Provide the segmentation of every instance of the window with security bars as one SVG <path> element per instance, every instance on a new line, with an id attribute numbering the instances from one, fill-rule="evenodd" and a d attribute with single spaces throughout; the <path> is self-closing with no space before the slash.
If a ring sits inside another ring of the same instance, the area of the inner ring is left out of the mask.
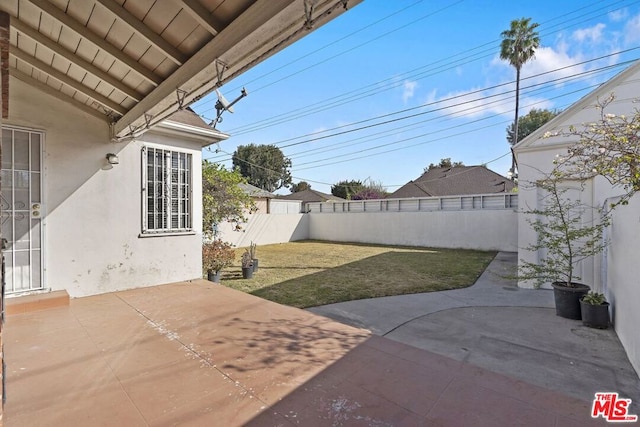
<path id="1" fill-rule="evenodd" d="M 143 207 L 143 234 L 185 232 L 192 231 L 192 155 L 187 153 L 150 147 L 143 147 L 143 154 L 144 174 L 143 179 L 144 196 Z"/>

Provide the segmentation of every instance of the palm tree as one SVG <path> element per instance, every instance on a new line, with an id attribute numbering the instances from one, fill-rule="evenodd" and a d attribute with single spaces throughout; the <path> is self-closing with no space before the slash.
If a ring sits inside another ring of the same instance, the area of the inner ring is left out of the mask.
<path id="1" fill-rule="evenodd" d="M 535 29 L 540 25 L 536 23 L 530 23 L 531 18 L 522 18 L 520 19 L 511 21 L 510 29 L 503 31 L 501 34 L 502 39 L 500 53 L 500 58 L 509 62 L 516 70 L 516 87 L 514 133 L 514 140 L 513 145 L 517 144 L 518 128 L 520 74 L 522 66 L 535 56 L 535 51 L 539 46 L 540 42 L 539 35 Z M 512 153 L 512 162 L 511 173 L 515 173 L 515 157 Z"/>

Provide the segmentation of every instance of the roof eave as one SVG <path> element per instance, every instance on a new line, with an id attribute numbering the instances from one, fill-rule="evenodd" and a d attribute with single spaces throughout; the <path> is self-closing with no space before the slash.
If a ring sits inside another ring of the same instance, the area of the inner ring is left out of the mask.
<path id="1" fill-rule="evenodd" d="M 186 124 L 169 120 L 166 120 L 154 126 L 150 131 L 168 135 L 183 136 L 200 141 L 203 147 L 228 139 L 229 135 L 212 128 L 209 129 L 201 127 Z"/>

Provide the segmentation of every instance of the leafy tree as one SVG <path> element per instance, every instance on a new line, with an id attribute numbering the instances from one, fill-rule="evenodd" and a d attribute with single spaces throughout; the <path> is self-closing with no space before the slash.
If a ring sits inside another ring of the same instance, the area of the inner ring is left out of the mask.
<path id="1" fill-rule="evenodd" d="M 424 173 L 434 168 L 448 168 L 464 166 L 464 163 L 460 161 L 454 162 L 451 161 L 451 158 L 444 158 L 440 160 L 439 164 L 430 163 L 428 167 L 424 169 Z"/>
<path id="2" fill-rule="evenodd" d="M 235 169 L 239 170 L 242 176 L 246 177 L 249 183 L 255 186 L 266 190 L 272 192 L 283 187 L 288 188 L 292 183 L 292 178 L 290 172 L 291 164 L 291 160 L 285 156 L 279 148 L 274 145 L 260 145 L 250 144 L 245 146 L 238 146 L 232 157 L 233 165 Z"/>
<path id="3" fill-rule="evenodd" d="M 632 196 L 640 190 L 640 112 L 637 108 L 629 116 L 606 113 L 606 107 L 614 101 L 614 95 L 611 96 L 597 105 L 601 115 L 598 121 L 585 124 L 580 127 L 570 126 L 568 131 L 557 132 L 557 134 L 572 137 L 578 137 L 579 141 L 568 148 L 566 156 L 557 156 L 555 172 L 562 175 L 566 179 L 582 179 L 597 175 L 604 176 L 613 186 L 621 188 L 624 192 L 617 201 L 610 206 L 625 205 Z M 552 136 L 548 133 L 545 137 Z"/>
<path id="4" fill-rule="evenodd" d="M 332 195 L 346 199 L 350 199 L 352 195 L 356 194 L 364 188 L 364 184 L 358 180 L 344 180 L 337 183 L 331 187 L 331 191 Z"/>
<path id="5" fill-rule="evenodd" d="M 555 170 L 549 177 L 536 182 L 536 186 L 542 189 L 546 195 L 542 201 L 543 207 L 524 212 L 528 215 L 527 221 L 538 236 L 536 243 L 528 245 L 525 249 L 536 252 L 544 249 L 544 256 L 535 262 L 521 261 L 518 273 L 520 279 L 536 280 L 536 288 L 546 282 L 563 282 L 569 287 L 573 287 L 580 278 L 574 273 L 578 263 L 603 251 L 608 243 L 602 238 L 603 230 L 610 224 L 610 217 L 600 215 L 599 209 L 584 205 L 580 200 L 566 196 L 567 189 L 559 187 L 563 181 L 563 175 Z M 602 220 L 583 224 L 583 218 L 579 213 L 590 210 L 596 212 L 595 217 Z"/>
<path id="6" fill-rule="evenodd" d="M 215 237 L 216 225 L 225 221 L 232 223 L 235 229 L 240 229 L 242 223 L 247 222 L 246 213 L 255 211 L 255 205 L 252 198 L 239 187 L 239 183 L 246 183 L 246 179 L 237 171 L 229 171 L 222 165 L 215 163 L 211 163 L 205 160 L 202 165 L 203 205 L 203 232 L 206 237 Z"/>
<path id="7" fill-rule="evenodd" d="M 539 47 L 540 41 L 538 32 L 536 30 L 539 24 L 530 22 L 532 18 L 523 18 L 511 21 L 510 28 L 501 33 L 502 40 L 500 48 L 500 59 L 507 61 L 516 69 L 515 117 L 514 122 L 515 134 L 514 146 L 518 141 L 519 132 L 518 128 L 519 106 L 520 75 L 522 66 L 535 56 L 535 50 Z M 515 157 L 512 155 L 512 164 L 511 171 L 515 173 Z"/>
<path id="8" fill-rule="evenodd" d="M 384 192 L 381 192 L 378 190 L 368 187 L 366 187 L 360 191 L 352 196 L 350 200 L 371 200 L 384 199 L 388 193 Z"/>
<path id="9" fill-rule="evenodd" d="M 295 193 L 311 189 L 311 185 L 305 181 L 300 181 L 300 182 L 296 184 L 294 182 L 291 186 L 291 193 Z"/>
<path id="10" fill-rule="evenodd" d="M 520 141 L 559 114 L 561 111 L 544 109 L 537 109 L 533 108 L 528 114 L 519 118 L 518 129 L 518 137 L 514 139 L 515 122 L 507 127 L 507 140 L 512 146 L 518 141 Z"/>
<path id="11" fill-rule="evenodd" d="M 381 182 L 377 181 L 370 180 L 367 184 L 365 184 L 361 190 L 351 196 L 351 200 L 366 200 L 381 199 L 385 198 L 388 194 L 385 187 L 383 186 Z"/>

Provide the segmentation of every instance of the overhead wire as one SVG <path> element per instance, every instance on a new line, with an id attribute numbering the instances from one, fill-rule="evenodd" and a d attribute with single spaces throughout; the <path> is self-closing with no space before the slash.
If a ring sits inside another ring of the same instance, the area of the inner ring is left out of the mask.
<path id="1" fill-rule="evenodd" d="M 255 93 L 281 81 L 321 64 L 329 61 L 391 34 L 423 20 L 437 13 L 448 9 L 453 6 L 463 2 L 465 0 L 459 0 L 451 4 L 422 16 L 410 22 L 380 35 L 361 44 L 343 51 L 310 66 L 304 68 L 270 83 L 257 88 L 252 89 L 252 93 Z M 269 72 L 257 77 L 250 81 L 246 82 L 231 90 L 236 90 L 249 84 L 262 79 L 303 59 L 334 45 L 343 44 L 345 40 L 392 17 L 407 10 L 424 1 L 425 0 L 419 0 L 378 20 L 350 33 L 339 39 L 312 51 Z M 201 106 L 214 100 L 204 102 Z M 211 108 L 204 111 L 209 111 L 214 108 Z"/>
<path id="2" fill-rule="evenodd" d="M 423 141 L 419 143 L 367 155 L 363 156 L 359 156 L 355 158 L 343 159 L 339 161 L 335 161 L 325 164 L 301 168 L 297 167 L 297 170 L 304 170 L 357 160 L 364 158 L 375 156 L 414 147 L 418 145 L 440 141 L 445 138 L 428 141 Z M 447 135 L 447 138 L 468 134 L 476 131 L 497 125 L 493 123 L 486 126 L 469 130 L 464 132 L 460 132 L 452 135 Z M 343 154 L 350 156 L 374 149 L 396 144 L 403 141 L 398 141 L 388 144 L 384 144 L 377 147 L 372 147 L 353 153 Z M 570 95 L 577 92 L 586 90 L 600 85 L 596 84 L 585 88 L 581 88 L 571 93 L 566 93 L 550 99 L 555 99 L 561 97 Z M 319 183 L 325 185 L 332 185 L 332 184 L 294 176 L 294 178 L 311 182 Z M 483 164 L 490 164 L 510 154 L 510 151 L 504 154 Z M 270 170 L 269 168 L 254 164 L 243 159 L 238 158 L 238 160 L 266 170 Z M 464 126 L 482 121 L 492 117 L 497 117 L 499 114 L 473 121 L 461 126 Z M 385 185 L 385 187 L 392 187 L 397 185 Z M 503 124 L 511 122 L 507 120 L 501 123 Z M 413 137 L 407 140 L 417 139 Z M 223 151 L 226 155 L 232 155 Z M 323 159 L 319 161 L 325 161 L 329 159 Z M 316 162 L 309 162 L 306 164 L 316 163 Z"/>
<path id="3" fill-rule="evenodd" d="M 433 75 L 439 69 L 423 71 L 421 74 L 431 71 L 434 71 L 428 75 L 420 77 L 420 75 L 398 76 L 368 85 L 362 88 L 347 92 L 346 95 L 368 88 L 368 92 L 364 92 L 356 98 L 353 97 L 335 101 L 330 104 L 322 106 L 310 111 L 305 112 L 304 109 L 338 98 L 343 97 L 345 94 L 312 104 L 311 106 L 303 107 L 256 122 L 252 125 L 246 125 L 242 127 L 234 129 L 230 129 L 229 132 L 237 136 L 254 131 L 299 118 L 322 111 L 378 93 L 398 87 L 403 82 L 398 82 L 398 79 L 409 78 L 415 80 L 424 78 Z M 440 66 L 439 68 L 449 65 L 447 68 L 442 69 L 437 72 L 442 72 L 470 62 L 468 53 L 480 48 L 487 46 L 493 46 L 496 41 L 492 41 L 453 56 L 464 55 L 462 56 L 468 60 L 462 63 L 454 62 Z M 611 12 L 612 4 L 607 5 L 553 25 L 550 28 L 558 27 L 568 22 L 574 21 L 601 11 L 607 9 L 607 12 Z M 388 80 L 393 80 L 390 87 L 384 88 L 380 88 L 380 83 Z M 577 9 L 569 13 L 570 14 L 587 9 L 598 2 Z M 546 22 L 552 22 L 567 16 L 569 14 L 565 14 L 560 17 L 554 18 Z M 479 53 L 494 52 L 495 48 L 491 47 Z M 494 53 L 473 59 L 474 61 L 494 55 Z M 621 0 L 613 4 L 625 3 L 627 0 Z M 560 30 L 544 33 L 544 35 L 552 34 Z M 441 60 L 429 65 L 435 65 L 445 60 Z M 407 73 L 410 73 L 425 67 L 420 67 Z M 285 116 L 291 112 L 294 116 Z M 629 4 L 637 3 L 639 1 L 635 1 Z M 268 121 L 276 118 L 276 121 Z M 451 56 L 446 59 L 450 60 Z"/>
<path id="4" fill-rule="evenodd" d="M 321 183 L 319 184 L 331 185 L 331 184 L 305 179 L 307 181 Z M 511 153 L 506 153 L 506 154 L 489 162 L 486 163 L 489 163 L 495 161 Z M 292 140 L 298 139 L 309 135 L 308 133 L 307 135 L 299 136 L 290 140 Z M 296 145 L 299 143 L 301 144 L 307 142 L 312 142 L 310 141 L 304 141 L 291 145 Z M 402 147 L 389 151 L 395 151 L 399 149 L 404 149 L 404 147 Z M 374 155 L 385 154 L 383 153 L 375 153 Z M 579 10 L 587 8 L 589 6 L 585 6 L 585 7 L 577 10 Z M 575 64 L 571 66 L 569 67 L 573 67 L 578 65 L 580 64 Z M 619 64 L 615 64 L 617 65 L 611 66 L 612 67 L 619 66 Z M 355 159 L 351 159 L 349 160 L 344 160 L 347 161 L 351 161 Z M 614 53 L 617 54 L 624 52 L 623 50 L 622 52 Z M 372 155 L 367 155 L 369 156 L 363 156 L 365 157 L 369 157 Z M 336 135 L 331 135 L 330 137 L 334 136 L 338 136 Z M 288 140 L 284 140 L 284 141 L 285 142 L 290 141 Z M 277 143 L 282 143 L 283 141 L 280 141 Z M 374 119 L 367 119 L 369 121 Z M 556 26 L 558 25 L 562 25 L 560 24 L 556 24 Z M 353 124 L 349 125 L 353 127 Z M 371 148 L 370 148 L 366 150 L 371 150 Z M 228 155 L 230 154 L 228 153 L 224 153 Z M 623 1 L 619 2 L 617 3 L 623 3 L 621 2 Z M 577 19 L 577 17 L 572 19 Z M 396 112 L 395 114 L 400 114 Z M 308 168 L 303 168 L 306 169 L 310 169 Z M 331 164 L 335 164 L 335 161 L 334 163 Z M 580 15 L 583 16 L 585 15 Z M 554 18 L 557 19 L 559 18 Z M 636 49 L 638 48 L 633 48 Z M 285 147 L 287 146 L 282 146 Z M 409 148 L 411 147 L 406 147 Z M 351 154 L 346 154 L 349 155 Z"/>
<path id="5" fill-rule="evenodd" d="M 376 119 L 384 118 L 411 111 L 421 108 L 430 107 L 440 104 L 444 104 L 443 106 L 405 116 L 395 118 L 343 131 L 282 145 L 283 142 L 289 142 L 301 138 L 317 134 L 318 133 L 308 134 L 271 143 L 271 145 L 275 145 L 282 149 L 311 142 L 343 135 L 383 125 L 397 122 L 445 110 L 479 102 L 483 102 L 483 106 L 487 100 L 503 96 L 512 92 L 512 90 L 479 97 L 453 104 L 448 104 L 448 102 L 458 99 L 467 97 L 472 94 L 481 93 L 511 84 L 514 82 L 509 82 L 480 89 L 460 95 L 405 109 L 346 125 L 341 126 L 327 130 L 326 131 L 341 129 L 345 127 L 366 123 Z M 606 71 L 624 66 L 631 61 L 625 61 L 625 62 L 585 71 L 581 73 L 577 73 L 541 83 L 534 84 L 521 88 L 526 96 L 528 89 L 539 87 L 543 87 L 556 84 L 599 72 Z M 531 79 L 588 63 L 596 60 L 600 60 L 609 56 L 618 54 L 618 52 L 612 54 L 570 65 L 536 75 L 523 80 Z M 640 49 L 639 46 L 629 50 Z M 228 160 L 228 158 L 219 160 L 221 161 Z"/>

